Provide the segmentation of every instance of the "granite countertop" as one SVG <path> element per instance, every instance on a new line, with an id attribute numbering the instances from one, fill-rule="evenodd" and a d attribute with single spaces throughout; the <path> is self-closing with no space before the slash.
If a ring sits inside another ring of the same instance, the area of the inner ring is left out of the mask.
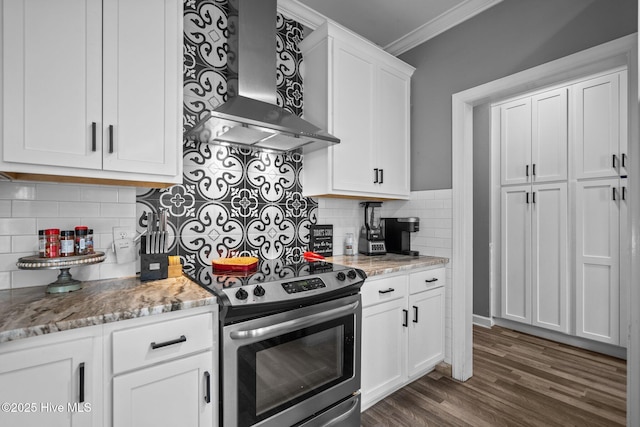
<path id="1" fill-rule="evenodd" d="M 216 297 L 185 276 L 154 281 L 142 282 L 136 277 L 130 277 L 83 282 L 80 290 L 62 294 L 46 294 L 46 286 L 41 286 L 12 290 L 0 291 L 0 343 L 54 332 L 95 325 L 196 307 L 217 304 Z"/>
<path id="2" fill-rule="evenodd" d="M 134 318 L 196 307 L 218 304 L 215 296 L 185 276 L 141 283 L 138 277 L 129 277 L 83 282 L 80 290 L 62 294 L 46 294 L 46 285 L 13 290 L 0 291 L 0 343 L 65 330 L 114 322 Z M 338 256 L 327 258 L 327 261 L 362 269 L 369 276 L 399 272 L 446 264 L 450 260 L 441 257 L 421 256 L 416 257 L 392 254 L 380 256 L 366 256 L 361 254 L 352 256 Z"/>
<path id="3" fill-rule="evenodd" d="M 397 272 L 408 271 L 432 266 L 443 265 L 449 262 L 449 258 L 428 256 L 413 256 L 394 254 L 388 254 L 376 256 L 369 256 L 357 254 L 352 256 L 340 255 L 328 258 L 327 261 L 352 267 L 361 269 L 366 273 L 368 277 L 372 276 Z"/>

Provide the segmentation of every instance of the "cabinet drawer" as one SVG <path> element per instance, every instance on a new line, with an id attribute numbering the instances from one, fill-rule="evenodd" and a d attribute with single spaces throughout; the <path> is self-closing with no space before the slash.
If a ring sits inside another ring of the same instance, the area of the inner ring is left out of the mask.
<path id="1" fill-rule="evenodd" d="M 143 326 L 113 332 L 113 375 L 135 369 L 210 348 L 213 344 L 213 318 L 210 312 L 198 315 L 155 323 Z"/>
<path id="2" fill-rule="evenodd" d="M 444 267 L 413 273 L 410 276 L 410 294 L 414 294 L 420 292 L 430 289 L 440 287 L 445 285 L 446 275 Z"/>
<path id="3" fill-rule="evenodd" d="M 405 297 L 407 294 L 407 275 L 371 280 L 366 280 L 361 290 L 363 307 L 369 306 L 383 302 Z"/>

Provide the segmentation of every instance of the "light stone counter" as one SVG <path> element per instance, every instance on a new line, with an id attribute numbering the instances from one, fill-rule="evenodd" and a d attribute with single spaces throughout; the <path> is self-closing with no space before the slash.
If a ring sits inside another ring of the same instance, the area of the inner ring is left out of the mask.
<path id="1" fill-rule="evenodd" d="M 388 254 L 377 256 L 369 256 L 359 254 L 351 256 L 341 255 L 327 258 L 327 261 L 352 267 L 361 269 L 366 273 L 368 277 L 384 274 L 406 271 L 439 265 L 443 266 L 450 261 L 448 258 L 427 256 L 411 256 L 395 254 Z"/>
<path id="2" fill-rule="evenodd" d="M 0 291 L 0 343 L 54 332 L 95 325 L 197 307 L 217 304 L 216 297 L 185 276 L 173 278 L 154 281 L 142 282 L 136 277 L 129 277 L 95 281 L 83 282 L 80 290 L 63 294 L 46 294 L 46 286 L 40 286 L 14 290 Z"/>

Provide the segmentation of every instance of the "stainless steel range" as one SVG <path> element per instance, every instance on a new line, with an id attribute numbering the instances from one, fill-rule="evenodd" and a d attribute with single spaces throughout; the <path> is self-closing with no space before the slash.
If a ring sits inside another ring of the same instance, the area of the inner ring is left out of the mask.
<path id="1" fill-rule="evenodd" d="M 248 274 L 211 274 L 209 284 L 204 286 L 217 295 L 220 305 L 220 321 L 221 425 L 226 426 L 360 426 L 360 367 L 361 311 L 360 288 L 367 276 L 361 270 L 319 261 L 314 262 L 288 263 L 282 260 L 261 261 L 256 272 Z"/>

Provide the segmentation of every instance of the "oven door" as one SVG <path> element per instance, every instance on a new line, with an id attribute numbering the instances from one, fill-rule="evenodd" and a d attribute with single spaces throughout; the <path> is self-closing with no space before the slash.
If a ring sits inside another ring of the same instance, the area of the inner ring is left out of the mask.
<path id="1" fill-rule="evenodd" d="M 305 420 L 359 391 L 360 385 L 360 347 L 361 313 L 360 295 L 357 294 L 318 304 L 230 325 L 223 327 L 222 412 L 223 426 L 290 426 Z"/>

